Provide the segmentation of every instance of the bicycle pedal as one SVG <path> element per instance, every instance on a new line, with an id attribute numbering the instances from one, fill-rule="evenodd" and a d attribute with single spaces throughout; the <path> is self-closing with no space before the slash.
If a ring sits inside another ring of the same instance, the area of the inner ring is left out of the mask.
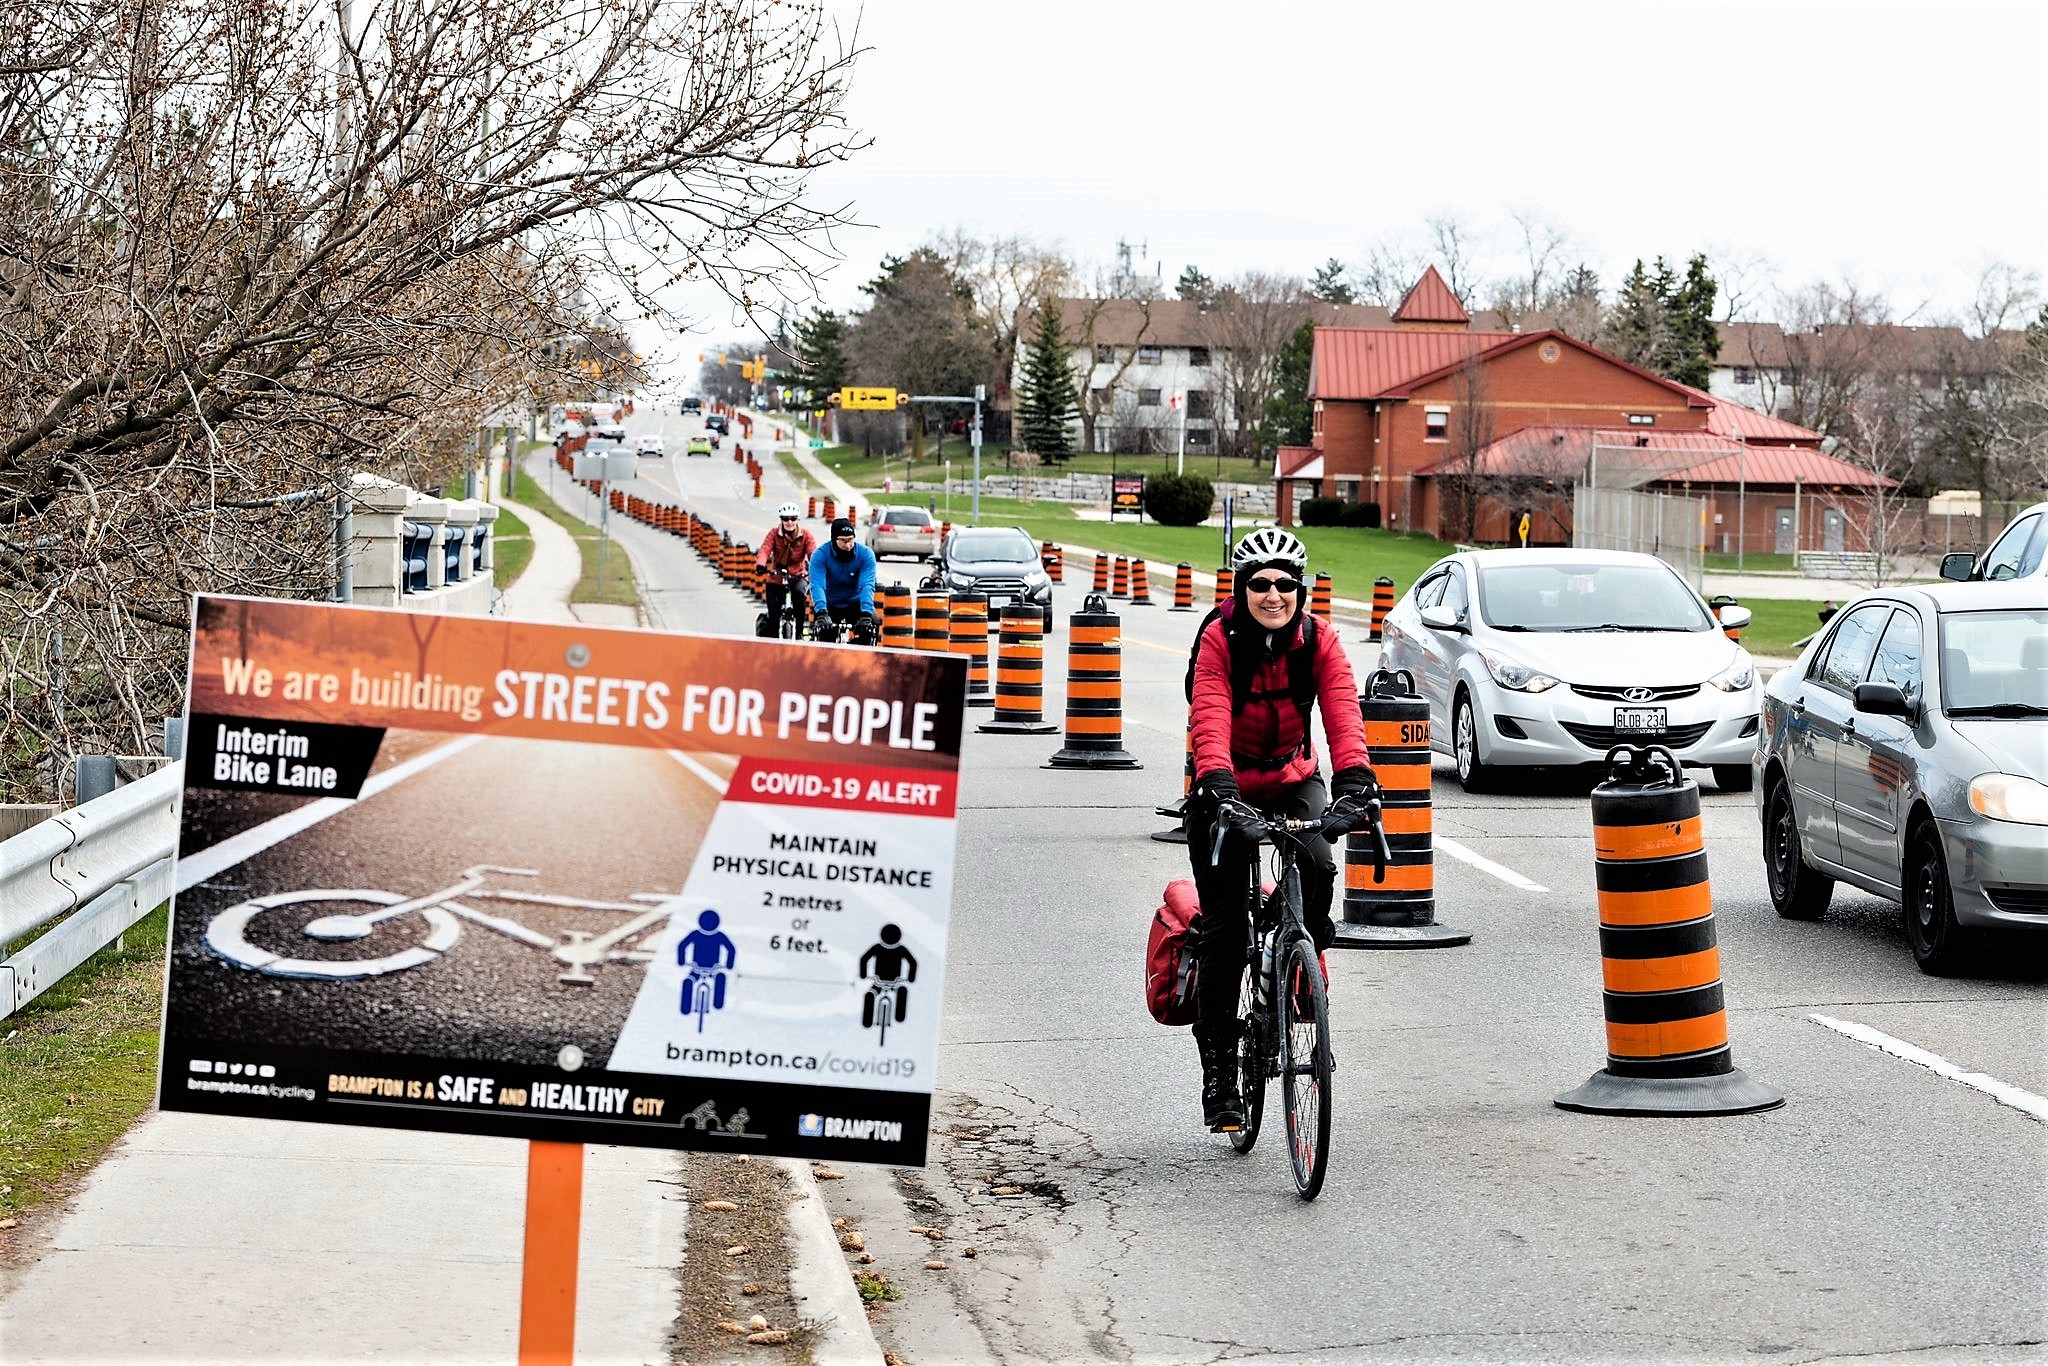
<path id="1" fill-rule="evenodd" d="M 1241 1124 L 1222 1124 L 1215 1127 L 1211 1132 L 1220 1133 L 1233 1133 L 1242 1131 L 1244 1126 Z"/>

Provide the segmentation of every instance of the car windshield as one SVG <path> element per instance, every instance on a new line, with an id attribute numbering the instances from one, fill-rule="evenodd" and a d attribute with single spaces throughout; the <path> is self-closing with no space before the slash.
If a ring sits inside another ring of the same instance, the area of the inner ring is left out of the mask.
<path id="1" fill-rule="evenodd" d="M 886 525 L 897 528 L 910 527 L 922 527 L 931 525 L 930 517 L 925 511 L 905 508 L 892 508 L 885 513 L 882 520 Z"/>
<path id="2" fill-rule="evenodd" d="M 1943 612 L 1940 617 L 1942 695 L 1944 710 L 1951 716 L 1980 716 L 2026 718 L 2048 715 L 2048 610 L 2016 610 Z"/>
<path id="3" fill-rule="evenodd" d="M 955 536 L 948 555 L 951 560 L 962 563 L 1028 561 L 1036 558 L 1036 548 L 1029 538 L 1016 531 L 990 529 L 963 531 Z"/>
<path id="4" fill-rule="evenodd" d="M 1541 632 L 1654 631 L 1689 632 L 1714 628 L 1702 604 L 1668 568 L 1653 564 L 1548 564 L 1485 566 L 1479 572 L 1479 601 L 1483 620 L 1495 628 Z"/>

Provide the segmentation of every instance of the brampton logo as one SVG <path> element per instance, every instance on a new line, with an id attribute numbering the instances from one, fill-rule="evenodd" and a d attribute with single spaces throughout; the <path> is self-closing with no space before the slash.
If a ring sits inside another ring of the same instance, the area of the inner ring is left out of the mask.
<path id="1" fill-rule="evenodd" d="M 824 1120 L 820 1115 L 813 1113 L 807 1113 L 799 1116 L 798 1129 L 800 1136 L 813 1138 L 822 1136 L 824 1129 Z"/>

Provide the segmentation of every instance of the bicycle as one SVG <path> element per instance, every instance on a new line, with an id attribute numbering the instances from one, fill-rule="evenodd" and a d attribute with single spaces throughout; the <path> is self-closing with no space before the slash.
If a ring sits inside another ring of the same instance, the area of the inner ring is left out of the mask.
<path id="1" fill-rule="evenodd" d="M 1211 862 L 1219 858 L 1226 833 L 1232 829 L 1272 846 L 1279 863 L 1270 894 L 1264 888 L 1258 859 L 1252 860 L 1248 903 L 1257 913 L 1247 917 L 1248 954 L 1241 996 L 1239 1064 L 1245 1106 L 1243 1127 L 1227 1133 L 1232 1147 L 1241 1154 L 1250 1152 L 1260 1132 L 1267 1081 L 1282 1079 L 1290 1161 L 1298 1194 L 1306 1201 L 1319 1195 L 1327 1174 L 1332 1115 L 1332 1079 L 1336 1064 L 1329 1034 L 1327 991 L 1319 958 L 1303 917 L 1298 848 L 1288 835 L 1332 835 L 1367 824 L 1375 837 L 1375 881 L 1383 881 L 1391 856 L 1381 821 L 1382 801 L 1376 789 L 1362 798 L 1346 798 L 1315 819 L 1273 818 L 1240 801 L 1226 801 L 1218 810 Z"/>
<path id="2" fill-rule="evenodd" d="M 203 933 L 209 948 L 232 964 L 269 975 L 341 981 L 398 972 L 432 962 L 458 945 L 464 920 L 546 952 L 565 966 L 557 983 L 578 986 L 595 985 L 593 969 L 608 962 L 652 962 L 656 940 L 676 898 L 668 893 L 635 893 L 628 903 L 486 888 L 490 875 L 538 877 L 538 870 L 478 864 L 464 871 L 453 885 L 412 899 L 387 890 L 312 888 L 257 897 L 216 913 Z M 382 923 L 416 913 L 426 928 L 424 940 L 378 957 L 318 959 L 289 957 L 251 942 L 246 932 L 259 917 L 285 908 L 367 902 L 380 910 L 320 915 L 298 926 L 298 933 L 316 942 L 345 943 L 368 939 Z M 555 937 L 465 904 L 465 900 L 490 900 L 582 910 L 636 912 L 631 920 L 599 935 L 573 929 Z"/>
<path id="3" fill-rule="evenodd" d="M 692 966 L 686 976 L 686 986 L 693 988 L 695 1005 L 692 1011 L 696 1020 L 696 1032 L 702 1034 L 711 1009 L 723 1007 L 713 1005 L 714 992 L 719 986 L 723 973 L 720 969 Z"/>
<path id="4" fill-rule="evenodd" d="M 870 986 L 867 993 L 874 1027 L 878 1029 L 877 1046 L 885 1046 L 888 1027 L 895 1022 L 897 996 L 903 985 L 900 978 L 876 978 Z"/>

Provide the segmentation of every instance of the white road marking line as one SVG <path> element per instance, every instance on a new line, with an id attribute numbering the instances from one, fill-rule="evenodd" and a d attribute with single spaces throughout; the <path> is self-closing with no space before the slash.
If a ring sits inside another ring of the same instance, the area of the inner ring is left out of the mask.
<path id="1" fill-rule="evenodd" d="M 716 773 L 682 752 L 670 750 L 665 752 L 676 761 L 697 776 L 722 796 L 726 794 L 729 786 L 729 779 L 721 777 Z"/>
<path id="2" fill-rule="evenodd" d="M 2019 1110 L 2039 1122 L 2048 1123 L 2048 1099 L 1983 1073 L 1966 1071 L 1936 1054 L 1914 1046 L 1866 1025 L 1832 1017 L 1816 1012 L 1808 1015 L 1812 1021 L 1875 1049 L 1928 1069 L 1938 1075 L 1985 1093 L 1998 1102 Z"/>
<path id="3" fill-rule="evenodd" d="M 1439 835 L 1435 839 L 1435 848 L 1455 858 L 1522 890 L 1541 893 L 1550 889 L 1502 865 L 1475 853 L 1454 839 Z"/>
<path id="4" fill-rule="evenodd" d="M 174 890 L 182 892 L 359 803 L 472 746 L 486 737 L 474 734 L 454 739 L 366 780 L 357 798 L 325 798 L 295 809 L 177 861 Z"/>

